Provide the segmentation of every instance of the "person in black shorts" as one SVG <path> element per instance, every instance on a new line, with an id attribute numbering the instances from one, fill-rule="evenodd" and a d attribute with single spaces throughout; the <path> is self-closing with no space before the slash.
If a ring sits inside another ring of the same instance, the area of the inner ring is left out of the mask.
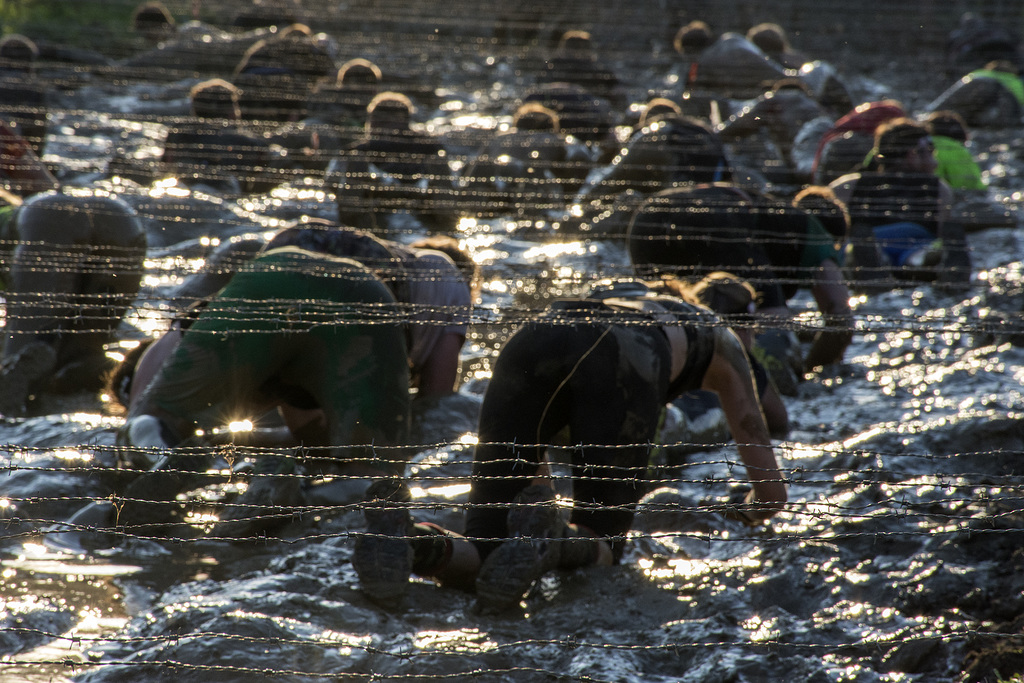
<path id="1" fill-rule="evenodd" d="M 753 489 L 731 513 L 753 526 L 781 511 L 787 499 L 786 485 L 776 460 L 741 341 L 709 310 L 658 290 L 683 294 L 680 285 L 632 281 L 595 289 L 584 298 L 554 302 L 540 318 L 524 324 L 508 341 L 497 359 L 481 410 L 464 537 L 428 524 L 414 524 L 408 511 L 409 491 L 400 481 L 382 481 L 369 488 L 368 533 L 358 538 L 353 561 L 365 592 L 373 599 L 391 605 L 403 597 L 411 573 L 435 578 L 445 584 L 475 587 L 483 610 L 502 610 L 518 603 L 545 570 L 615 563 L 621 558 L 635 505 L 644 492 L 643 477 L 665 403 L 687 389 L 704 387 L 718 393 Z M 545 482 L 544 449 L 566 427 L 570 436 L 573 500 L 570 524 L 560 522 L 551 485 Z"/>

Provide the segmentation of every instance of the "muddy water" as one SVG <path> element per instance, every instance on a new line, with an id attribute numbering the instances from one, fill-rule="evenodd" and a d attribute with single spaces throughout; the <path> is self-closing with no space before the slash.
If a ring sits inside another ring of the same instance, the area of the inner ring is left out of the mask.
<path id="1" fill-rule="evenodd" d="M 844 364 L 801 384 L 798 395 L 786 398 L 794 430 L 777 450 L 791 483 L 792 506 L 764 529 L 750 530 L 711 512 L 743 478 L 731 447 L 690 451 L 653 484 L 621 566 L 548 575 L 518 610 L 496 617 L 476 614 L 473 596 L 415 580 L 404 608 L 385 612 L 360 595 L 350 563 L 352 534 L 363 524 L 355 505 L 308 511 L 279 534 L 247 543 L 210 540 L 200 534 L 168 540 L 102 535 L 88 526 L 52 528 L 89 500 L 104 500 L 112 491 L 103 472 L 115 464 L 110 447 L 118 421 L 89 395 L 44 401 L 31 418 L 0 422 L 3 466 L 0 538 L 0 679 L 7 681 L 319 681 L 392 677 L 396 680 L 793 681 L 955 681 L 985 633 L 999 633 L 1024 610 L 1021 501 L 1024 350 L 1012 345 L 1004 328 L 982 329 L 990 305 L 1017 312 L 1024 301 L 1022 232 L 1008 228 L 974 233 L 969 240 L 978 274 L 968 294 L 952 296 L 924 286 L 856 301 L 859 332 Z M 465 383 L 459 394 L 417 417 L 424 450 L 410 470 L 420 517 L 455 526 L 466 494 L 476 415 L 494 348 L 510 330 L 498 313 L 511 305 L 535 307 L 551 296 L 575 292 L 591 278 L 628 272 L 625 252 L 618 243 L 540 240 L 545 231 L 496 220 L 463 223 L 458 234 L 485 270 L 478 326 L 464 352 Z M 275 227 L 279 220 L 334 210 L 318 187 L 285 190 L 243 203 L 161 187 L 139 187 L 102 178 L 104 164 L 117 148 L 139 159 L 154 155 L 163 134 L 159 124 L 126 125 L 134 102 L 151 102 L 155 93 L 179 107 L 182 88 L 139 84 L 136 92 L 92 90 L 66 108 L 121 112 L 105 116 L 57 115 L 49 151 L 87 181 L 118 191 L 145 215 L 152 240 L 144 302 L 157 300 L 201 261 L 211 242 Z M 991 170 L 992 197 L 1016 213 L 1022 163 L 1010 141 L 1020 130 L 977 138 L 975 151 Z M 442 102 L 431 123 L 441 131 L 495 120 Z M 671 412 L 664 441 L 688 441 L 696 435 L 678 410 Z M 151 334 L 162 318 L 149 314 L 131 319 L 130 335 Z M 495 91 L 451 91 L 449 102 L 486 103 Z M 215 499 L 231 492 L 234 480 L 197 495 Z M 422 229 L 409 220 L 394 227 L 408 238 Z M 885 83 L 863 80 L 862 91 L 885 92 Z"/>

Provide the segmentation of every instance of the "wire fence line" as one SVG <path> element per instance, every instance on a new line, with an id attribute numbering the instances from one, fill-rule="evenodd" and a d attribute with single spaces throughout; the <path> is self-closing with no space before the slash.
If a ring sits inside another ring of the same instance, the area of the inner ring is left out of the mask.
<path id="1" fill-rule="evenodd" d="M 8 442 L 0 446 L 0 520 L 5 548 L 29 546 L 68 534 L 130 548 L 158 546 L 203 554 L 211 544 L 230 544 L 241 554 L 280 548 L 283 556 L 315 543 L 344 550 L 361 534 L 362 502 L 248 505 L 236 495 L 259 476 L 301 484 L 365 483 L 364 479 L 316 469 L 334 458 L 406 466 L 416 497 L 407 507 L 415 517 L 452 519 L 477 506 L 466 501 L 475 446 L 547 450 L 555 486 L 568 498 L 571 482 L 629 481 L 646 493 L 627 539 L 640 548 L 636 564 L 687 599 L 698 592 L 676 569 L 695 560 L 682 549 L 689 542 L 714 550 L 757 543 L 777 566 L 811 564 L 800 549 L 850 547 L 888 558 L 926 546 L 1001 547 L 1020 540 L 1022 494 L 1014 429 L 992 437 L 995 422 L 1014 423 L 1024 404 L 1009 391 L 957 415 L 980 433 L 977 443 L 927 441 L 928 415 L 875 422 L 841 440 L 827 412 L 819 433 L 804 423 L 800 435 L 772 444 L 795 497 L 778 523 L 747 536 L 724 524 L 748 482 L 728 435 L 665 434 L 655 442 L 603 444 L 481 442 L 471 434 L 393 446 L 328 444 L 316 449 L 250 447 L 245 431 L 209 434 L 209 443 L 171 449 L 175 462 L 163 475 L 193 479 L 189 493 L 163 502 L 106 492 L 142 462 L 164 453 L 114 444 L 119 417 L 103 417 L 35 446 L 41 417 L 3 417 Z M 612 126 L 615 142 L 626 145 L 648 97 L 674 91 L 662 76 L 680 65 L 670 43 L 679 25 L 703 17 L 719 30 L 743 30 L 761 20 L 780 20 L 799 49 L 837 64 L 866 93 L 876 78 L 917 67 L 932 74 L 905 96 L 908 104 L 927 102 L 947 84 L 943 51 L 948 33 L 965 10 L 1014 26 L 1022 18 L 1019 3 L 866 2 L 822 12 L 806 0 L 770 4 L 724 0 L 712 6 L 649 1 L 561 4 L 347 2 L 303 2 L 312 28 L 336 41 L 335 61 L 363 54 L 373 56 L 394 88 L 416 100 L 415 128 L 441 137 L 447 150 L 440 168 L 429 153 L 406 152 L 401 161 L 429 168 L 386 170 L 387 152 L 340 150 L 365 132 L 361 120 L 310 125 L 289 140 L 271 108 L 249 127 L 259 145 L 176 142 L 162 147 L 185 158 L 172 171 L 215 184 L 236 180 L 243 186 L 287 184 L 321 215 L 335 217 L 339 209 L 453 214 L 445 231 L 468 244 L 476 236 L 461 223 L 494 221 L 495 249 L 526 234 L 541 245 L 573 240 L 622 247 L 631 236 L 623 223 L 596 235 L 579 226 L 580 214 L 634 209 L 620 194 L 639 184 L 611 177 L 589 204 L 575 192 L 591 186 L 612 161 L 579 144 L 567 159 L 504 159 L 485 167 L 479 149 L 511 124 L 511 102 L 534 83 L 562 29 L 591 30 L 605 60 L 619 67 L 633 106 Z M 349 633 L 316 632 L 280 619 L 260 635 L 198 620 L 161 630 L 109 629 L 99 634 L 6 619 L 19 608 L 9 599 L 0 634 L 25 643 L 52 642 L 76 655 L 30 649 L 0 660 L 0 678 L 38 669 L 69 676 L 120 670 L 122 676 L 239 680 L 632 680 L 536 664 L 534 650 L 598 657 L 625 654 L 677 660 L 710 651 L 751 656 L 764 663 L 788 657 L 835 658 L 861 665 L 908 652 L 972 646 L 987 638 L 1020 649 L 1022 636 L 996 624 L 983 598 L 962 596 L 962 602 L 941 615 L 922 606 L 897 626 L 867 622 L 857 636 L 835 633 L 821 614 L 809 632 L 749 628 L 745 639 L 726 629 L 701 633 L 629 631 L 612 643 L 558 626 L 540 638 L 491 634 L 493 623 L 450 644 L 388 633 L 377 623 Z M 60 177 L 69 187 L 90 174 L 116 176 L 128 195 L 172 170 L 158 159 L 164 136 L 188 133 L 210 122 L 186 113 L 189 86 L 211 75 L 228 76 L 242 54 L 243 41 L 227 41 L 222 54 L 184 45 L 173 62 L 145 66 L 134 52 L 110 56 L 123 61 L 69 69 L 44 57 L 35 75 L 51 92 L 49 107 L 17 107 L 10 112 L 51 130 L 29 143 L 50 143 L 47 163 L 68 162 Z M 792 319 L 758 321 L 729 314 L 668 323 L 602 312 L 602 325 L 691 325 L 780 328 L 805 337 L 821 331 L 851 331 L 880 349 L 863 366 L 893 381 L 871 389 L 928 398 L 937 379 L 913 373 L 961 373 L 966 383 L 989 367 L 1017 362 L 1009 340 L 1022 333 L 1019 277 L 1012 265 L 989 270 L 949 297 L 897 271 L 893 305 L 876 310 L 863 296 L 849 320 L 837 321 L 807 309 Z M 470 326 L 463 379 L 485 369 L 512 332 L 529 323 L 580 324 L 546 308 L 551 300 L 578 295 L 606 278 L 660 277 L 662 269 L 615 260 L 564 272 L 557 261 L 525 262 L 498 255 L 481 256 L 482 299 L 470 307 L 350 304 L 313 300 L 232 299 L 219 302 L 239 333 L 265 332 L 268 319 L 311 325 L 446 325 L 454 318 Z M 38 274 L 87 276 L 112 272 L 145 278 L 139 294 L 3 291 L 7 307 L 30 306 L 20 319 L 32 323 L 69 311 L 78 319 L 68 336 L 110 331 L 108 308 L 128 306 L 127 320 L 158 319 L 166 326 L 197 300 L 175 289 L 194 275 L 228 276 L 250 264 L 204 262 L 215 244 L 154 243 L 144 249 L 77 251 L 4 236 L 0 266 Z M 294 222 L 260 214 L 274 203 L 231 191 L 201 204 L 202 190 L 157 198 L 144 193 L 131 201 L 146 229 L 196 228 L 224 244 L 238 234 L 269 234 Z M 242 512 L 241 520 L 310 526 L 301 536 L 230 538 L 211 531 L 227 504 Z M 157 515 L 185 520 L 169 534 L 165 523 L 116 516 L 110 524 L 74 519 L 70 514 L 87 503 L 149 503 Z M 927 603 L 925 575 L 949 569 L 893 563 L 891 610 Z M 591 448 L 643 450 L 649 458 L 643 467 L 568 469 L 573 453 Z M 197 661 L 204 646 L 240 651 L 297 648 L 307 656 L 282 663 Z M 192 16 L 223 25 L 252 3 L 171 1 L 166 4 L 182 23 Z M 374 671 L 318 668 L 324 652 L 389 661 Z M 756 570 L 715 567 L 709 575 L 736 593 Z M 721 249 L 780 242 L 773 234 L 715 237 Z M 752 279 L 753 284 L 802 285 L 811 268 Z M 76 478 L 72 490 L 24 487 L 26 478 Z M 292 96 L 291 85 L 249 87 L 268 102 Z M 860 266 L 858 282 L 893 286 L 889 273 Z M 756 217 L 758 208 L 712 203 L 700 210 Z M 298 472 L 258 472 L 261 458 L 297 463 Z M 369 266 L 385 282 L 409 276 L 388 262 Z M 387 234 L 401 241 L 421 235 L 421 226 L 404 223 Z M 119 111 L 110 91 L 129 91 L 135 104 Z M 3 568 L 20 578 L 32 563 L 24 556 Z M 80 106 L 82 88 L 93 88 L 98 109 Z M 955 569 L 966 575 L 989 558 L 971 558 Z M 907 655 L 891 667 L 927 669 Z M 456 673 L 435 665 L 435 659 L 466 664 Z M 840 370 L 822 388 L 856 379 Z M 134 342 L 163 328 L 159 326 L 127 334 Z M 449 277 L 428 270 L 415 276 L 432 282 Z M 676 274 L 697 279 L 699 269 L 679 267 Z M 1012 178 L 998 183 L 998 192 L 1012 194 Z M 456 123 L 459 111 L 475 115 L 471 124 Z M 505 230 L 520 220 L 536 232 Z M 985 618 L 954 617 L 975 607 Z M 98 224 L 111 217 L 101 209 L 91 214 Z M 99 143 L 109 130 L 124 136 Z M 159 662 L 141 659 L 155 648 Z M 335 518 L 340 526 L 311 524 Z"/>

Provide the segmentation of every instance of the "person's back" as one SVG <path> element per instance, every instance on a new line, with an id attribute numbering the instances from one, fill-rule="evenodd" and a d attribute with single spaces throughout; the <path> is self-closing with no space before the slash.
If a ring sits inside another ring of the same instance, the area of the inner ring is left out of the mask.
<path id="1" fill-rule="evenodd" d="M 966 124 L 974 128 L 1000 128 L 1020 125 L 1024 111 L 1024 84 L 1021 80 L 1019 67 L 1006 59 L 987 63 L 983 68 L 970 72 L 949 88 L 924 109 L 928 112 L 947 110 L 954 111 L 962 117 Z"/>

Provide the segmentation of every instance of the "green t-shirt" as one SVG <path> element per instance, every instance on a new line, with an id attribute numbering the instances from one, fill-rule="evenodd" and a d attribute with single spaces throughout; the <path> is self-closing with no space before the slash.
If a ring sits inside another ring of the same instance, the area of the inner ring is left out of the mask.
<path id="1" fill-rule="evenodd" d="M 968 75 L 973 78 L 991 78 L 1000 82 L 1016 99 L 1024 108 L 1024 84 L 1018 76 L 1006 72 L 981 69 L 972 72 Z"/>
<path id="2" fill-rule="evenodd" d="M 956 189 L 985 190 L 986 186 L 982 178 L 981 170 L 964 145 L 957 140 L 944 136 L 932 135 L 935 148 L 934 154 L 937 164 L 936 175 L 942 178 L 952 187 Z"/>

